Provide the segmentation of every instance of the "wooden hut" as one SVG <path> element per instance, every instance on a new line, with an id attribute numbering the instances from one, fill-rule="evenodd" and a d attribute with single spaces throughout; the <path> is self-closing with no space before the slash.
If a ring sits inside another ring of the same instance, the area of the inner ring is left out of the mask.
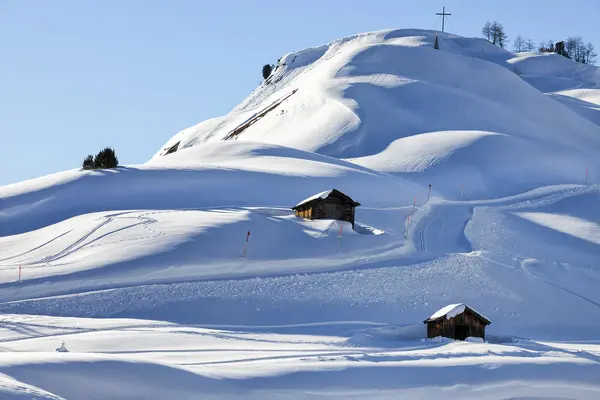
<path id="1" fill-rule="evenodd" d="M 335 189 L 321 192 L 302 201 L 292 208 L 295 212 L 296 216 L 303 218 L 312 220 L 317 219 L 332 219 L 350 222 L 354 229 L 355 217 L 355 208 L 361 205 L 345 194 Z"/>
<path id="2" fill-rule="evenodd" d="M 463 340 L 469 337 L 479 337 L 485 340 L 485 327 L 491 323 L 490 320 L 467 305 L 462 304 L 452 304 L 442 308 L 435 313 L 423 322 L 427 325 L 427 337 L 430 338 L 441 336 L 458 340 Z"/>

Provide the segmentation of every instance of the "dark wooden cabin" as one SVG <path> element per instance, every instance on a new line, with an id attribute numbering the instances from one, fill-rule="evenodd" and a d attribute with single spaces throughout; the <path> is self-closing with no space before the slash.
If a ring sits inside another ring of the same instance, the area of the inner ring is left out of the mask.
<path id="1" fill-rule="evenodd" d="M 479 337 L 485 340 L 485 329 L 487 325 L 491 324 L 491 321 L 484 316 L 465 304 L 451 304 L 439 310 L 424 322 L 427 326 L 427 337 L 432 338 L 440 336 L 462 341 L 468 337 Z"/>
<path id="2" fill-rule="evenodd" d="M 332 219 L 350 222 L 354 229 L 355 217 L 355 208 L 361 205 L 345 194 L 335 189 L 319 193 L 304 200 L 292 208 L 295 212 L 296 216 L 303 218 L 312 220 L 317 219 Z"/>

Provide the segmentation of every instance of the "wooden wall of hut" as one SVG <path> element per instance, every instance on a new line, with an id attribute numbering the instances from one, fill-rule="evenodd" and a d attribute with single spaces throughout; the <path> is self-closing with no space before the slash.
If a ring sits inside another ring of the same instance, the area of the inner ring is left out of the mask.
<path id="1" fill-rule="evenodd" d="M 427 332 L 428 338 L 431 338 L 441 336 L 451 338 L 456 338 L 455 329 L 456 326 L 466 326 L 469 328 L 468 337 L 476 337 L 485 338 L 485 324 L 476 316 L 468 310 L 464 310 L 466 311 L 450 319 L 441 319 L 427 323 Z"/>

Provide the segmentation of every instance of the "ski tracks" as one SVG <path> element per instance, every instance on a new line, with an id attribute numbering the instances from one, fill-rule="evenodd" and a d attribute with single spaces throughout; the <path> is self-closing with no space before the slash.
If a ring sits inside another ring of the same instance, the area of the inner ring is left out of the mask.
<path id="1" fill-rule="evenodd" d="M 111 222 L 114 219 L 111 217 L 106 218 L 87 233 L 61 251 L 51 256 L 44 257 L 33 264 L 43 263 L 47 263 L 61 258 L 68 255 L 77 250 L 76 247 L 85 242 L 86 240 L 103 227 Z"/>
<path id="2" fill-rule="evenodd" d="M 431 223 L 439 214 L 439 206 L 430 205 L 430 210 L 428 214 L 426 214 L 424 218 L 417 223 L 415 238 L 416 236 L 415 248 L 420 251 L 427 251 L 427 231 Z"/>
<path id="3" fill-rule="evenodd" d="M 90 248 L 98 246 L 133 240 L 146 240 L 165 235 L 165 233 L 153 230 L 150 226 L 158 222 L 156 219 L 149 217 L 154 212 L 148 212 L 133 216 L 123 216 L 123 214 L 116 214 L 105 216 L 103 221 L 98 224 L 86 233 L 57 253 L 47 256 L 35 261 L 21 264 L 27 265 L 46 264 L 66 257 L 84 248 Z M 133 238 L 100 243 L 97 242 L 109 236 L 127 229 L 133 228 L 139 226 L 150 234 L 143 236 L 137 236 Z M 132 218 L 137 222 L 131 224 L 105 233 L 93 239 L 88 240 L 112 222 L 117 218 L 125 219 Z"/>

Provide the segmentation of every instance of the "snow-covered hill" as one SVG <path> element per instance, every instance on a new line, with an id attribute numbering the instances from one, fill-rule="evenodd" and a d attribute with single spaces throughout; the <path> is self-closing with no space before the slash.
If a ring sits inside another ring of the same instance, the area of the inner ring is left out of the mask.
<path id="1" fill-rule="evenodd" d="M 600 267 L 600 73 L 595 66 L 581 66 L 555 54 L 509 53 L 483 40 L 440 34 L 440 50 L 433 50 L 435 31 L 395 30 L 362 34 L 283 56 L 271 77 L 226 116 L 206 121 L 176 134 L 148 163 L 100 171 L 72 170 L 0 188 L 0 313 L 0 398 L 198 398 L 198 392 L 207 398 L 419 398 L 543 397 L 594 398 L 600 397 Z M 467 303 L 491 319 L 485 343 L 427 340 L 422 321 L 436 310 L 451 303 Z M 296 217 L 290 208 L 304 198 L 335 187 L 361 203 L 356 212 L 356 225 L 332 220 L 307 221 Z M 67 352 L 54 352 L 64 340 Z"/>
<path id="2" fill-rule="evenodd" d="M 225 139 L 257 141 L 278 144 L 341 158 L 351 158 L 353 162 L 378 170 L 401 174 L 423 171 L 441 193 L 457 197 L 459 183 L 468 183 L 473 194 L 491 196 L 510 194 L 540 186 L 566 182 L 584 182 L 586 168 L 597 177 L 600 172 L 597 155 L 600 150 L 598 110 L 592 104 L 600 92 L 600 70 L 592 66 L 582 66 L 558 55 L 512 54 L 482 39 L 471 39 L 441 33 L 439 51 L 432 49 L 436 32 L 415 30 L 393 30 L 359 35 L 339 40 L 324 46 L 288 54 L 281 59 L 271 77 L 228 115 L 201 123 L 176 134 L 163 148 L 185 148 Z M 160 151 L 155 158 L 166 152 Z"/>

